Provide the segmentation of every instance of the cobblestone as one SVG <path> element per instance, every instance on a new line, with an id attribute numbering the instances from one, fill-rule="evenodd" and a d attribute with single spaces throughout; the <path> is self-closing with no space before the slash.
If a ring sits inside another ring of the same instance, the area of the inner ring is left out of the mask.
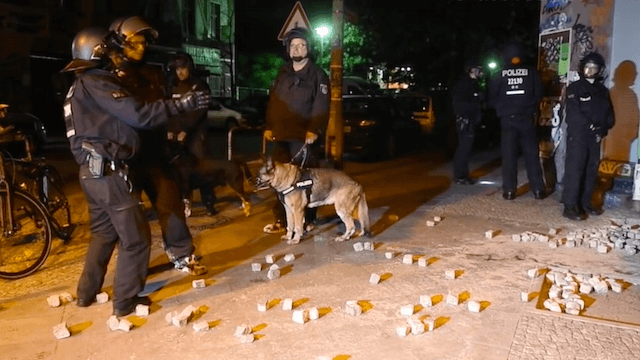
<path id="1" fill-rule="evenodd" d="M 637 330 L 599 323 L 574 320 L 563 317 L 531 313 L 522 313 L 510 350 L 508 360 L 538 360 L 560 359 L 567 360 L 574 359 L 578 360 L 591 359 L 629 360 L 636 359 L 640 351 L 640 326 Z M 548 339 L 550 334 L 553 341 Z"/>

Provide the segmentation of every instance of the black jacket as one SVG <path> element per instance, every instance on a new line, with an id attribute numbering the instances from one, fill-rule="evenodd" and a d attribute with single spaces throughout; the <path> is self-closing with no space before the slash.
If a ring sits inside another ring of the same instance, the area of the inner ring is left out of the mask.
<path id="1" fill-rule="evenodd" d="M 510 65 L 506 67 L 494 76 L 490 81 L 489 87 L 490 91 L 490 101 L 495 108 L 498 116 L 504 121 L 508 119 L 513 115 L 517 116 L 522 121 L 531 122 L 537 110 L 542 94 L 542 89 L 539 74 L 534 68 L 527 66 Z"/>
<path id="2" fill-rule="evenodd" d="M 91 69 L 77 76 L 67 95 L 64 105 L 64 110 L 67 136 L 70 142 L 70 147 L 76 161 L 80 164 L 85 163 L 88 153 L 81 148 L 83 140 L 92 142 L 103 156 L 110 160 L 124 160 L 132 157 L 139 152 L 141 144 L 138 132 L 144 129 L 151 129 L 165 124 L 170 116 L 170 111 L 165 101 L 147 102 L 141 101 L 132 95 L 116 78 L 112 72 L 99 69 Z"/>
<path id="3" fill-rule="evenodd" d="M 602 137 L 606 136 L 609 130 L 614 124 L 614 115 L 608 89 L 602 83 L 597 81 L 592 84 L 581 77 L 581 79 L 569 85 L 567 89 L 566 110 L 566 114 L 567 130 L 569 134 L 596 134 Z"/>
<path id="4" fill-rule="evenodd" d="M 453 89 L 452 96 L 453 110 L 456 115 L 469 119 L 472 124 L 476 124 L 480 122 L 481 118 L 481 104 L 484 99 L 484 95 L 477 81 L 466 75 L 456 83 Z"/>
<path id="5" fill-rule="evenodd" d="M 167 131 L 173 133 L 177 136 L 178 133 L 183 132 L 187 134 L 182 144 L 191 154 L 200 159 L 205 156 L 205 148 L 204 143 L 206 132 L 206 127 L 207 109 L 202 109 L 177 115 L 170 118 L 167 127 Z M 185 93 L 192 90 L 204 90 L 209 91 L 207 84 L 201 79 L 196 78 L 178 82 L 176 86 L 168 90 L 170 97 L 174 99 L 180 98 Z M 192 89 L 195 84 L 196 88 Z"/>
<path id="6" fill-rule="evenodd" d="M 284 65 L 280 70 L 270 91 L 270 96 L 266 113 L 266 129 L 271 130 L 276 141 L 289 140 L 303 141 L 307 131 L 318 134 L 325 129 L 329 116 L 329 109 L 330 91 L 329 80 L 325 73 L 310 60 L 301 71 L 294 71 L 291 62 Z"/>

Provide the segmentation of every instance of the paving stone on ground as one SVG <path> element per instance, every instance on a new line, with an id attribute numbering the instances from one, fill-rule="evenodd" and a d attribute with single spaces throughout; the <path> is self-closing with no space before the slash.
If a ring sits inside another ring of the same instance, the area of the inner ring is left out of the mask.
<path id="1" fill-rule="evenodd" d="M 523 312 L 520 318 L 511 347 L 508 360 L 544 360 L 549 359 L 578 360 L 591 359 L 630 360 L 637 359 L 640 352 L 640 327 L 622 326 L 600 322 L 583 321 L 562 316 L 547 315 L 539 312 Z"/>

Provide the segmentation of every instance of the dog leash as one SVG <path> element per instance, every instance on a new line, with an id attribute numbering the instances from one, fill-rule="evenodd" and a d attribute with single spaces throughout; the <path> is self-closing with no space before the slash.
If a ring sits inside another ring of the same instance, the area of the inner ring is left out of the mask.
<path id="1" fill-rule="evenodd" d="M 308 145 L 306 142 L 300 149 L 292 158 L 290 162 L 290 163 L 294 163 L 297 158 L 302 154 L 303 155 L 301 163 L 299 166 L 300 168 L 304 168 L 304 165 L 308 157 Z"/>

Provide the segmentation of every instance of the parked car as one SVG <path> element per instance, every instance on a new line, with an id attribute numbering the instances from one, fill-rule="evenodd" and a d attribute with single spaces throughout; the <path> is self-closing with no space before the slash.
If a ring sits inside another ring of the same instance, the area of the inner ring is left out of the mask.
<path id="1" fill-rule="evenodd" d="M 380 86 L 374 83 L 357 76 L 344 76 L 342 81 L 343 89 L 343 98 L 353 97 L 374 96 L 379 96 L 383 95 L 383 91 L 381 90 Z"/>
<path id="2" fill-rule="evenodd" d="M 345 153 L 362 155 L 368 158 L 376 159 L 385 158 L 393 158 L 398 152 L 412 149 L 419 139 L 420 124 L 409 116 L 403 115 L 393 98 L 383 96 L 379 97 L 352 97 L 343 99 L 344 141 L 344 149 Z"/>
<path id="3" fill-rule="evenodd" d="M 269 94 L 253 94 L 246 97 L 240 101 L 234 109 L 244 113 L 244 112 L 252 114 L 252 122 L 251 126 L 258 127 L 264 125 L 266 117 L 266 111 L 269 98 Z"/>
<path id="4" fill-rule="evenodd" d="M 208 123 L 210 127 L 229 129 L 241 126 L 247 126 L 248 121 L 240 112 L 229 108 L 223 105 L 221 102 L 214 100 L 210 105 L 207 114 Z"/>
<path id="5" fill-rule="evenodd" d="M 436 120 L 433 104 L 433 102 L 430 96 L 418 92 L 406 91 L 402 91 L 394 94 L 394 98 L 395 98 L 401 111 L 406 115 L 413 117 L 413 119 L 419 122 L 423 134 L 430 134 L 434 131 Z"/>

